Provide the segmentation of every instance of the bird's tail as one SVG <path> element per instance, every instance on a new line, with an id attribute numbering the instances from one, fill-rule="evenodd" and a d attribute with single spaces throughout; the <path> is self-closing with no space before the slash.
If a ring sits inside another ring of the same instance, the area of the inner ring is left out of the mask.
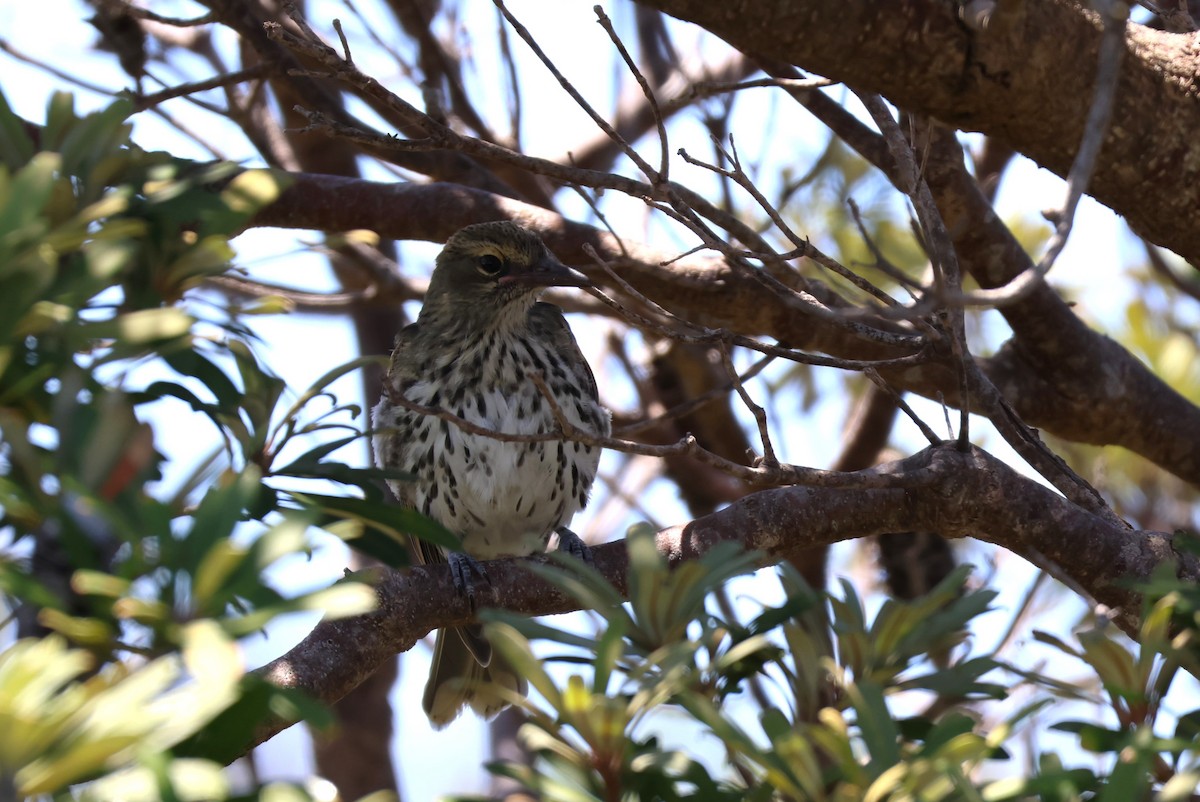
<path id="1" fill-rule="evenodd" d="M 527 682 L 500 654 L 493 652 L 483 639 L 481 628 L 477 626 L 437 631 L 432 664 L 423 699 L 423 709 L 434 727 L 440 729 L 452 722 L 467 704 L 483 718 L 491 718 L 507 706 L 511 698 L 505 691 L 524 696 L 527 692 Z M 476 658 L 476 654 L 491 655 L 486 667 Z"/>

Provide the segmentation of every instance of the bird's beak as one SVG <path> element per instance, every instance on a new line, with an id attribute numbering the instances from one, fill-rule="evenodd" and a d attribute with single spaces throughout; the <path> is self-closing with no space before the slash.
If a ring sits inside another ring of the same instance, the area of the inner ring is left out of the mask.
<path id="1" fill-rule="evenodd" d="M 576 287 L 585 288 L 593 286 L 592 282 L 580 272 L 568 267 L 552 257 L 545 257 L 526 269 L 512 272 L 500 279 L 499 284 L 516 284 L 533 287 Z"/>

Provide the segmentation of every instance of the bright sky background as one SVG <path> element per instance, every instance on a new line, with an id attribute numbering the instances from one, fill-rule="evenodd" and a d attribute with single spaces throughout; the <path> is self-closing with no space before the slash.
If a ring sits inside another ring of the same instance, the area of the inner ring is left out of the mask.
<path id="1" fill-rule="evenodd" d="M 485 790 L 486 774 L 448 776 L 485 759 L 484 729 L 468 715 L 441 733 L 431 732 L 417 704 L 427 671 L 428 649 L 417 648 L 402 660 L 402 680 L 392 695 L 397 714 L 398 766 L 407 800 L 430 799 L 436 792 Z M 1082 305 L 1101 328 L 1119 329 L 1130 286 L 1119 271 L 1137 253 L 1123 223 L 1106 209 L 1086 198 L 1078 211 L 1075 234 L 1052 271 L 1052 283 Z M 114 90 L 129 85 L 109 55 L 90 52 L 97 33 L 82 20 L 92 12 L 80 2 L 57 0 L 28 3 L 0 0 L 0 36 L 32 57 Z M 611 44 L 591 13 L 591 3 L 554 3 L 514 0 L 509 5 L 563 71 L 602 113 L 612 108 Z M 259 318 L 256 328 L 266 343 L 287 343 L 287 350 L 260 349 L 261 357 L 297 391 L 356 351 L 350 327 L 337 317 L 297 316 Z M 513 42 L 526 92 L 524 141 L 529 152 L 555 157 L 569 146 L 591 140 L 598 132 L 519 42 Z M 321 258 L 295 249 L 289 233 L 262 229 L 238 238 L 239 262 L 259 278 L 321 290 L 334 286 Z M 838 449 L 846 406 L 831 376 L 819 376 L 826 393 L 802 429 L 790 428 L 779 436 L 785 459 L 825 467 Z M 51 91 L 74 90 L 80 110 L 99 108 L 109 101 L 0 54 L 0 84 L 19 115 L 40 122 Z M 998 203 L 1001 216 L 1026 215 L 1062 204 L 1063 181 L 1021 159 L 1006 176 Z M 159 448 L 181 460 L 168 486 L 211 446 L 211 433 L 180 417 L 180 407 L 154 409 Z M 301 778 L 310 772 L 306 735 L 295 727 L 260 750 L 259 765 L 264 777 Z M 342 575 L 346 550 L 335 541 L 309 561 L 297 559 L 271 578 L 282 586 L 300 589 L 324 585 Z M 739 104 L 759 104 L 762 115 L 790 114 L 789 147 L 803 169 L 826 134 L 797 110 L 774 104 L 766 90 L 745 93 Z M 647 226 L 645 210 L 639 203 L 615 201 L 606 208 L 611 224 L 625 236 L 649 241 L 665 250 L 691 246 L 659 221 Z M 246 642 L 246 661 L 255 667 L 284 652 L 316 623 L 313 616 L 295 616 L 273 629 L 269 637 Z M 206 159 L 209 155 L 150 114 L 135 117 L 135 139 L 144 146 L 170 150 L 177 155 Z M 353 23 L 346 28 L 359 65 L 395 90 L 419 102 L 387 57 L 372 49 Z M 1022 560 L 998 553 L 1000 608 L 1013 606 L 1034 575 Z M 672 150 L 682 146 L 697 156 L 711 153 L 706 132 L 691 117 L 672 125 Z M 657 488 L 643 501 L 665 525 L 688 517 L 669 492 Z M 874 568 L 862 562 L 856 549 L 847 545 L 837 548 L 833 571 L 869 581 Z M 599 363 L 602 326 L 575 323 L 576 331 L 602 377 L 606 368 Z M 1065 634 L 1083 608 L 1073 600 L 1039 625 Z M 176 101 L 167 108 L 212 136 L 214 117 Z M 780 158 L 781 142 L 758 138 L 736 142 L 747 161 L 764 150 Z M 747 579 L 736 584 L 733 595 L 749 600 L 769 593 L 776 583 Z M 350 18 L 340 2 L 314 2 L 310 19 Z M 191 3 L 155 2 L 155 11 L 186 17 L 203 13 Z M 916 399 L 914 405 L 937 431 L 943 431 L 943 413 L 937 405 Z M 899 423 L 894 442 L 915 450 L 924 444 L 907 421 Z M 431 260 L 438 247 L 422 243 L 404 246 L 409 263 Z M 707 178 L 676 159 L 672 167 L 676 180 L 704 185 Z M 493 64 L 494 40 L 486 37 L 473 42 L 478 64 Z M 605 539 L 620 537 L 624 528 L 600 532 L 580 518 L 575 529 Z M 344 401 L 357 397 L 357 378 L 340 381 L 335 390 Z M 233 135 L 221 143 L 228 157 L 239 159 L 249 156 Z M 490 2 L 472 0 L 465 15 L 495 15 Z M 982 436 L 1000 457 L 1019 464 L 997 438 Z M 569 215 L 586 219 L 582 202 L 563 201 Z M 657 141 L 640 142 L 641 152 L 656 161 Z M 989 551 L 969 544 L 964 553 L 977 560 Z M 360 462 L 366 459 L 365 447 L 341 458 Z M 687 33 L 675 41 L 683 54 L 691 45 Z M 492 95 L 492 101 L 503 120 L 504 98 Z M 209 74 L 206 67 L 192 64 L 193 78 Z M 628 22 L 626 13 L 609 11 L 619 25 Z M 679 742 L 687 734 L 667 733 L 669 742 Z M 721 49 L 706 39 L 705 55 Z M 755 133 L 744 127 L 734 135 L 750 138 Z M 151 71 L 168 78 L 159 64 L 151 64 Z M 608 458 L 601 469 L 611 471 L 614 461 Z M 998 611 L 986 620 L 1005 620 Z M 374 179 L 393 180 L 381 171 Z"/>

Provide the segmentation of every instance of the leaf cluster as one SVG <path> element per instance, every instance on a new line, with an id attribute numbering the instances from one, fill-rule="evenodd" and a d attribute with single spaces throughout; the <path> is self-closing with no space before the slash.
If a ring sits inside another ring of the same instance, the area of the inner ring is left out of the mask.
<path id="1" fill-rule="evenodd" d="M 268 715 L 325 723 L 327 714 L 311 701 L 246 673 L 237 642 L 283 614 L 310 609 L 334 616 L 365 612 L 376 601 L 372 589 L 349 578 L 323 590 L 288 596 L 268 584 L 263 574 L 289 557 L 312 552 L 314 525 L 362 519 L 363 507 L 379 518 L 379 472 L 351 469 L 327 457 L 364 434 L 344 420 L 359 413 L 327 392 L 331 382 L 365 363 L 360 360 L 335 368 L 295 399 L 255 354 L 253 337 L 236 312 L 216 321 L 205 318 L 193 292 L 208 279 L 229 270 L 234 254 L 228 239 L 282 189 L 275 175 L 224 164 L 198 165 L 143 151 L 130 140 L 130 104 L 122 100 L 94 114 L 76 114 L 70 95 L 55 95 L 41 128 L 27 127 L 0 96 L 0 325 L 0 586 L 22 638 L 0 654 L 0 797 L 11 798 L 233 799 L 238 797 L 222 770 Z M 163 491 L 166 459 L 159 451 L 150 405 L 183 402 L 216 429 L 218 448 L 173 494 Z M 349 499 L 341 510 L 286 491 L 287 482 L 333 479 L 374 499 Z M 253 798 L 309 799 L 303 788 L 273 786 L 253 790 Z M 395 524 L 387 555 L 402 564 Z"/>
<path id="2" fill-rule="evenodd" d="M 715 596 L 730 578 L 754 569 L 754 558 L 727 544 L 672 571 L 656 550 L 649 527 L 635 527 L 628 536 L 631 570 L 628 604 L 589 568 L 564 563 L 542 569 L 545 576 L 600 616 L 595 639 L 507 614 L 493 613 L 487 634 L 540 693 L 542 701 L 517 700 L 530 716 L 519 735 L 536 758 L 532 766 L 494 764 L 490 770 L 520 781 L 546 797 L 565 800 L 993 800 L 1186 799 L 1200 777 L 1194 712 L 1179 717 L 1171 735 L 1156 735 L 1168 722 L 1159 705 L 1180 667 L 1195 670 L 1194 629 L 1178 629 L 1181 612 L 1195 613 L 1178 583 L 1160 596 L 1146 620 L 1141 649 L 1131 651 L 1110 628 L 1081 633 L 1078 650 L 1059 640 L 1053 643 L 1085 663 L 1108 693 L 1120 725 L 1107 729 L 1094 722 L 1058 721 L 1053 728 L 1076 735 L 1080 747 L 1100 757 L 1089 765 L 1073 765 L 1053 750 L 1025 756 L 1029 766 L 1020 765 L 1027 732 L 1058 699 L 1080 699 L 1079 689 L 1042 675 L 1015 669 L 993 654 L 973 654 L 969 633 L 992 608 L 995 591 L 967 589 L 968 568 L 960 568 L 925 596 L 912 601 L 888 600 L 871 616 L 849 582 L 837 594 L 816 592 L 788 565 L 777 571 L 783 602 L 764 606 L 747 620 L 716 612 Z M 1017 707 L 1005 703 L 1018 693 L 1030 700 Z"/>

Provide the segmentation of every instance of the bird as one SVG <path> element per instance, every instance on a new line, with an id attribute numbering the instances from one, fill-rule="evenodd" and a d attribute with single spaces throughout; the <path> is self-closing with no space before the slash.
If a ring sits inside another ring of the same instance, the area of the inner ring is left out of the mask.
<path id="1" fill-rule="evenodd" d="M 477 561 L 546 552 L 552 534 L 558 534 L 558 548 L 587 559 L 591 552 L 566 524 L 586 505 L 600 458 L 600 447 L 560 438 L 520 443 L 468 432 L 447 419 L 412 409 L 410 405 L 442 410 L 494 433 L 525 435 L 561 432 L 550 403 L 529 375 L 537 372 L 564 418 L 581 431 L 603 438 L 611 434 L 611 413 L 600 403 L 595 378 L 560 308 L 537 299 L 544 287 L 590 287 L 589 279 L 558 261 L 535 232 L 507 220 L 468 225 L 449 237 L 437 258 L 418 318 L 397 335 L 380 401 L 372 411 L 376 464 L 408 473 L 413 480 L 387 480 L 399 503 L 434 519 L 460 537 L 462 552 L 448 552 L 424 540 L 411 539 L 415 559 L 425 565 L 449 562 L 458 590 L 472 596 L 471 574 L 486 575 Z M 434 728 L 443 729 L 467 706 L 486 719 L 499 713 L 513 693 L 526 695 L 526 680 L 493 650 L 477 624 L 437 632 L 430 675 L 423 696 L 423 708 Z"/>

